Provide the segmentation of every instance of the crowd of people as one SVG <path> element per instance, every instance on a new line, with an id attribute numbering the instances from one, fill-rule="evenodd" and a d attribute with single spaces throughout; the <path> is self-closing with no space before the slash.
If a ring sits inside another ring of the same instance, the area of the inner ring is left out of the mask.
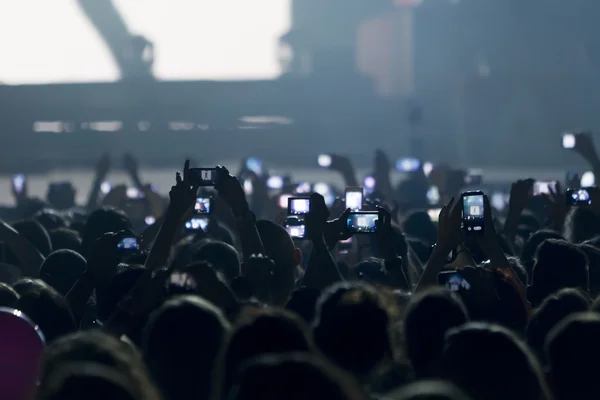
<path id="1" fill-rule="evenodd" d="M 501 400 L 600 399 L 600 381 L 595 378 L 593 364 L 600 356 L 600 258 L 600 197 L 594 188 L 585 188 L 589 200 L 572 203 L 559 183 L 541 195 L 534 193 L 535 179 L 513 182 L 506 211 L 494 210 L 484 192 L 481 201 L 468 203 L 476 217 L 481 211 L 481 229 L 465 229 L 464 179 L 448 166 L 438 165 L 427 176 L 420 168 L 410 173 L 396 188 L 390 181 L 391 163 L 383 151 L 375 153 L 371 188 L 358 208 L 377 214 L 374 228 L 354 235 L 347 228 L 351 210 L 341 194 L 331 202 L 308 185 L 286 177 L 276 189 L 268 184 L 268 172 L 243 168 L 233 176 L 226 167 L 206 168 L 200 177 L 187 160 L 166 198 L 141 179 L 136 159 L 127 155 L 124 163 L 132 178 L 132 187 L 119 186 L 103 193 L 102 187 L 110 170 L 111 160 L 104 156 L 97 166 L 88 205 L 75 205 L 75 192 L 70 184 L 50 184 L 47 200 L 29 198 L 24 179 L 13 188 L 17 206 L 1 209 L 0 232 L 0 397 L 7 400 L 40 399 L 182 400 L 187 399 L 372 399 Z M 304 233 L 290 236 L 288 210 L 280 203 L 289 196 L 304 196 L 310 200 L 301 221 Z M 330 154 L 327 167 L 340 173 L 348 187 L 359 187 L 350 159 Z M 575 149 L 600 174 L 600 163 L 590 134 L 578 134 Z M 439 190 L 441 213 L 432 221 L 426 193 L 433 184 Z M 577 178 L 561 186 L 580 190 Z"/>

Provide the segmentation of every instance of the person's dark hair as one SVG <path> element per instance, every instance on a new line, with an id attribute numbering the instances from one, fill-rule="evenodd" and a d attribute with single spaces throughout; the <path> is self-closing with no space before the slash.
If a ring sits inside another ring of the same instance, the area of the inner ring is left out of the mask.
<path id="1" fill-rule="evenodd" d="M 600 317 L 595 313 L 576 313 L 561 321 L 549 334 L 546 343 L 546 356 L 549 363 L 552 385 L 557 400 L 578 399 L 600 399 L 600 381 L 593 363 L 600 358 Z"/>
<path id="2" fill-rule="evenodd" d="M 469 400 L 470 398 L 460 389 L 451 383 L 450 382 L 429 380 L 421 381 L 409 384 L 386 394 L 382 399 L 389 400 Z"/>
<path id="3" fill-rule="evenodd" d="M 370 258 L 364 259 L 355 265 L 351 270 L 351 275 L 357 280 L 363 281 L 370 284 L 377 285 L 387 285 L 389 280 L 387 275 L 384 271 L 384 260 L 373 257 L 368 257 Z"/>
<path id="4" fill-rule="evenodd" d="M 582 292 L 577 289 L 571 288 L 567 288 L 559 291 L 546 298 L 537 309 L 533 312 L 526 330 L 526 339 L 529 345 L 541 362 L 545 363 L 544 354 L 544 347 L 545 341 L 551 329 L 559 323 L 564 318 L 572 314 L 585 311 L 589 308 L 590 302 Z"/>
<path id="5" fill-rule="evenodd" d="M 144 331 L 142 348 L 150 372 L 165 397 L 171 400 L 182 399 L 209 399 L 211 391 L 212 371 L 221 346 L 230 327 L 228 322 L 218 308 L 200 297 L 187 295 L 170 299 L 152 313 Z"/>
<path id="6" fill-rule="evenodd" d="M 291 293 L 295 287 L 295 270 L 300 261 L 300 257 L 295 245 L 285 228 L 271 221 L 263 220 L 257 221 L 257 228 L 264 246 L 265 251 L 268 257 L 272 259 L 276 266 L 273 277 L 274 286 L 275 290 L 273 303 L 280 305 L 284 305 L 288 300 Z"/>
<path id="7" fill-rule="evenodd" d="M 230 390 L 236 373 L 244 362 L 261 355 L 300 352 L 312 352 L 314 347 L 310 338 L 308 326 L 298 317 L 291 313 L 282 310 L 272 309 L 259 310 L 255 309 L 246 311 L 240 318 L 223 347 L 223 352 L 220 358 L 221 365 L 217 366 L 216 373 L 216 381 L 221 383 L 214 389 L 221 392 L 224 399 Z"/>
<path id="8" fill-rule="evenodd" d="M 76 204 L 76 190 L 71 182 L 58 182 L 54 183 L 49 184 L 46 196 L 47 201 L 55 208 L 59 210 L 67 210 L 74 207 Z"/>
<path id="9" fill-rule="evenodd" d="M 521 253 L 520 259 L 527 272 L 528 279 L 531 279 L 535 256 L 537 249 L 542 242 L 549 239 L 564 239 L 564 237 L 554 230 L 544 229 L 536 232 L 529 237 L 524 244 Z M 529 281 L 522 283 L 530 283 Z"/>
<path id="10" fill-rule="evenodd" d="M 49 285 L 43 281 L 39 279 L 26 278 L 22 278 L 13 284 L 13 289 L 21 296 L 27 292 L 31 290 L 37 290 L 49 287 Z"/>
<path id="11" fill-rule="evenodd" d="M 543 242 L 538 248 L 536 253 L 535 262 L 532 273 L 530 286 L 527 287 L 527 297 L 533 306 L 537 306 L 549 295 L 563 288 L 571 287 L 580 289 L 585 291 L 589 291 L 588 260 L 584 252 L 577 248 L 577 246 L 563 240 L 549 239 Z"/>
<path id="12" fill-rule="evenodd" d="M 34 398 L 37 400 L 54 400 L 73 399 L 98 398 L 114 400 L 147 400 L 135 394 L 135 390 L 129 379 L 117 370 L 104 365 L 93 363 L 81 363 L 68 363 L 58 370 L 52 375 L 48 377 L 48 383 L 44 385 L 45 392 L 39 391 Z M 148 400 L 158 400 L 158 397 L 152 397 Z"/>
<path id="13" fill-rule="evenodd" d="M 16 308 L 21 311 L 40 327 L 48 344 L 60 337 L 73 332 L 77 331 L 77 326 L 68 304 L 63 296 L 50 286 L 33 288 L 20 295 Z"/>
<path id="14" fill-rule="evenodd" d="M 522 285 L 526 285 L 529 280 L 528 274 L 525 268 L 521 262 L 519 257 L 514 256 L 510 256 L 506 258 L 512 270 L 516 273 L 517 277 Z"/>
<path id="15" fill-rule="evenodd" d="M 432 247 L 425 242 L 421 239 L 415 238 L 406 238 L 409 246 L 418 258 L 421 263 L 426 263 L 431 255 Z"/>
<path id="16" fill-rule="evenodd" d="M 431 246 L 435 244 L 437 239 L 437 229 L 426 211 L 413 211 L 406 216 L 402 224 L 402 231 L 407 235 L 421 240 L 428 245 Z"/>
<path id="17" fill-rule="evenodd" d="M 208 240 L 202 242 L 192 250 L 193 252 L 192 258 L 193 262 L 200 261 L 204 261 L 208 262 L 219 272 L 223 275 L 228 282 L 232 282 L 240 273 L 240 260 L 237 251 L 230 245 L 223 242 Z"/>
<path id="18" fill-rule="evenodd" d="M 580 243 L 593 238 L 596 236 L 600 235 L 600 216 L 590 209 L 582 207 L 573 207 L 567 215 L 564 227 L 565 238 L 572 243 Z"/>
<path id="19" fill-rule="evenodd" d="M 0 283 L 0 307 L 16 308 L 17 303 L 19 298 L 19 294 L 9 285 L 5 283 Z"/>
<path id="20" fill-rule="evenodd" d="M 436 377 L 439 372 L 439 365 L 443 352 L 445 334 L 451 329 L 466 323 L 469 319 L 466 308 L 461 299 L 454 293 L 444 289 L 437 289 L 418 294 L 413 296 L 405 312 L 404 325 L 403 324 L 404 339 L 407 355 L 413 366 L 416 375 L 419 379 Z"/>
<path id="21" fill-rule="evenodd" d="M 64 296 L 65 296 L 77 281 L 81 275 L 85 272 L 87 264 L 85 259 L 79 254 L 71 250 L 57 250 L 52 253 L 45 259 L 40 268 L 39 277 L 51 286 Z"/>
<path id="22" fill-rule="evenodd" d="M 21 220 L 12 224 L 13 228 L 21 235 L 31 242 L 44 257 L 47 257 L 52 251 L 51 241 L 47 231 L 40 223 L 34 220 Z"/>
<path id="23" fill-rule="evenodd" d="M 285 307 L 286 310 L 293 312 L 300 316 L 307 323 L 311 324 L 315 316 L 316 310 L 316 306 L 320 293 L 318 290 L 311 289 L 303 287 L 294 291 L 291 296 Z"/>
<path id="24" fill-rule="evenodd" d="M 66 228 L 59 228 L 48 232 L 51 240 L 53 250 L 67 249 L 75 251 L 79 253 L 81 252 L 81 238 L 78 232 L 74 230 Z"/>
<path id="25" fill-rule="evenodd" d="M 57 213 L 55 210 L 46 208 L 37 212 L 34 216 L 34 219 L 37 221 L 49 232 L 53 230 L 59 229 L 67 227 L 67 220 Z"/>
<path id="26" fill-rule="evenodd" d="M 500 326 L 481 323 L 468 323 L 460 327 L 450 330 L 447 335 L 442 364 L 443 375 L 463 389 L 471 396 L 476 399 L 504 400 L 509 399 L 519 400 L 540 399 L 549 399 L 549 394 L 539 364 L 531 352 L 524 343 L 508 330 Z"/>
<path id="27" fill-rule="evenodd" d="M 322 353 L 337 365 L 364 381 L 368 381 L 383 362 L 394 359 L 394 346 L 392 342 L 392 325 L 390 311 L 390 305 L 386 304 L 381 294 L 369 285 L 354 283 L 355 284 L 341 283 L 332 286 L 323 293 L 317 304 L 317 313 L 314 323 L 314 332 L 315 342 Z"/>
<path id="28" fill-rule="evenodd" d="M 274 400 L 284 399 L 295 400 L 305 399 L 356 400 L 364 398 L 361 388 L 340 370 L 320 358 L 307 354 L 292 354 L 267 355 L 256 358 L 244 364 L 238 374 L 233 388 L 227 399 L 232 400 L 249 400 L 253 399 Z"/>
<path id="29" fill-rule="evenodd" d="M 590 293 L 593 298 L 597 297 L 600 293 L 600 250 L 596 247 L 589 244 L 583 244 L 578 246 L 586 255 L 588 259 L 589 283 L 589 287 Z"/>
<path id="30" fill-rule="evenodd" d="M 131 290 L 142 276 L 146 270 L 143 266 L 120 264 L 115 275 L 110 280 L 106 287 L 96 289 L 96 305 L 97 317 L 102 321 L 107 321 L 116 310 L 119 303 Z"/>
<path id="31" fill-rule="evenodd" d="M 108 232 L 117 232 L 132 229 L 131 221 L 123 211 L 114 208 L 104 207 L 91 213 L 87 219 L 82 237 L 82 256 L 89 256 L 94 243 L 97 238 Z"/>
<path id="32" fill-rule="evenodd" d="M 52 343 L 47 347 L 41 364 L 39 392 L 47 392 L 46 386 L 51 383 L 51 377 L 67 365 L 74 362 L 90 362 L 100 364 L 114 369 L 132 383 L 135 397 L 143 399 L 148 398 L 152 399 L 159 398 L 157 389 L 151 379 L 140 354 L 133 346 L 98 330 L 77 332 L 60 338 Z"/>

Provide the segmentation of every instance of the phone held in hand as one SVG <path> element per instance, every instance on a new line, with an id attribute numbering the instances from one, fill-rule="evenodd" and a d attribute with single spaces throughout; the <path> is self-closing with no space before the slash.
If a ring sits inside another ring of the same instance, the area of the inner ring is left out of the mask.
<path id="1" fill-rule="evenodd" d="M 198 197 L 195 204 L 194 209 L 194 213 L 197 215 L 207 215 L 211 213 L 212 205 L 212 198 L 208 197 Z"/>
<path id="2" fill-rule="evenodd" d="M 534 196 L 538 196 L 547 194 L 548 195 L 554 193 L 556 189 L 556 181 L 535 181 L 534 183 L 533 190 L 533 194 Z"/>
<path id="3" fill-rule="evenodd" d="M 198 186 L 205 187 L 215 186 L 218 181 L 218 173 L 216 168 L 190 168 L 190 174 L 192 174 L 192 179 L 194 184 Z"/>
<path id="4" fill-rule="evenodd" d="M 26 182 L 26 178 L 24 174 L 16 174 L 12 176 L 12 183 L 13 189 L 16 194 L 22 194 L 24 190 Z"/>
<path id="5" fill-rule="evenodd" d="M 305 215 L 309 213 L 310 209 L 310 198 L 306 197 L 289 197 L 288 200 L 288 215 Z"/>
<path id="6" fill-rule="evenodd" d="M 471 291 L 471 286 L 458 270 L 453 270 L 451 271 L 443 271 L 438 274 L 438 284 L 446 287 L 450 290 L 455 292 L 462 291 Z"/>
<path id="7" fill-rule="evenodd" d="M 586 206 L 591 205 L 592 201 L 591 202 L 590 188 L 584 188 L 580 189 L 570 189 L 566 191 L 566 197 L 567 205 L 571 207 L 576 206 Z"/>
<path id="8" fill-rule="evenodd" d="M 349 187 L 345 189 L 345 203 L 346 207 L 353 211 L 359 211 L 363 208 L 364 196 L 363 187 Z"/>
<path id="9" fill-rule="evenodd" d="M 461 195 L 462 201 L 462 219 L 461 226 L 466 235 L 481 234 L 484 232 L 484 218 L 485 212 L 484 205 L 484 194 L 480 191 L 474 191 L 470 192 L 466 192 Z"/>
<path id="10" fill-rule="evenodd" d="M 291 238 L 296 239 L 306 239 L 306 228 L 303 220 L 296 217 L 287 217 L 284 226 Z"/>
<path id="11" fill-rule="evenodd" d="M 117 249 L 122 252 L 127 253 L 137 253 L 139 250 L 139 246 L 138 241 L 136 237 L 124 237 L 117 245 Z"/>
<path id="12" fill-rule="evenodd" d="M 198 231 L 200 230 L 205 231 L 208 226 L 209 220 L 208 222 L 208 218 L 202 217 L 195 217 L 185 222 L 185 229 L 188 231 Z"/>
<path id="13" fill-rule="evenodd" d="M 562 137 L 562 145 L 564 149 L 573 149 L 576 145 L 576 138 L 575 134 L 571 133 L 564 133 Z"/>
<path id="14" fill-rule="evenodd" d="M 358 212 L 353 212 L 348 215 L 346 223 L 346 228 L 348 233 L 357 234 L 367 234 L 376 232 L 376 222 L 378 219 L 378 212 L 374 211 L 360 211 Z"/>

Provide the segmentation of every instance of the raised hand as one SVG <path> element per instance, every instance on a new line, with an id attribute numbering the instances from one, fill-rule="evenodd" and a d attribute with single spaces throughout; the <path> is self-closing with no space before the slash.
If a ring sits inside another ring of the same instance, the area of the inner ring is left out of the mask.
<path id="1" fill-rule="evenodd" d="M 581 155 L 584 159 L 594 166 L 598 164 L 598 156 L 594 146 L 594 141 L 590 132 L 583 132 L 575 134 L 576 139 L 576 143 L 574 149 L 577 153 Z"/>
<path id="2" fill-rule="evenodd" d="M 224 167 L 220 166 L 217 169 L 218 180 L 215 188 L 222 199 L 228 204 L 236 218 L 243 216 L 250 209 L 243 189 L 238 179 L 230 174 L 228 170 Z"/>
<path id="3" fill-rule="evenodd" d="M 346 226 L 347 218 L 351 211 L 350 209 L 346 209 L 339 217 L 333 220 L 327 222 L 325 227 L 324 236 L 326 244 L 331 249 L 336 245 L 338 241 L 342 240 L 346 240 L 353 235 L 347 232 Z"/>
<path id="4" fill-rule="evenodd" d="M 111 167 L 111 161 L 110 157 L 108 153 L 104 153 L 97 163 L 96 162 L 95 170 L 96 178 L 102 180 L 106 177 Z"/>
<path id="5" fill-rule="evenodd" d="M 392 218 L 389 211 L 382 207 L 378 207 L 378 219 L 376 222 L 376 237 L 378 249 L 382 256 L 386 260 L 395 260 L 398 256 L 394 241 L 393 230 L 391 222 Z"/>
<path id="6" fill-rule="evenodd" d="M 137 175 L 139 169 L 139 165 L 138 162 L 132 154 L 128 153 L 126 153 L 123 158 L 123 165 L 126 171 L 131 174 L 133 175 Z"/>
<path id="7" fill-rule="evenodd" d="M 310 212 L 305 216 L 306 236 L 315 243 L 316 242 L 320 242 L 324 239 L 324 235 L 327 224 L 327 220 L 329 216 L 329 211 L 325 203 L 324 197 L 316 192 L 310 195 Z"/>
<path id="8" fill-rule="evenodd" d="M 461 228 L 461 218 L 462 218 L 460 201 L 456 201 L 454 197 L 440 210 L 438 225 L 438 234 L 436 247 L 439 247 L 445 251 L 447 250 L 446 254 L 464 241 L 464 237 Z"/>
<path id="9" fill-rule="evenodd" d="M 172 187 L 169 193 L 170 200 L 169 209 L 170 212 L 175 212 L 181 219 L 190 208 L 194 206 L 198 189 L 197 185 L 193 180 L 190 173 L 189 160 L 186 160 L 183 173 L 183 179 L 179 172 L 176 173 L 176 185 Z"/>
<path id="10" fill-rule="evenodd" d="M 530 178 L 525 180 L 519 180 L 512 184 L 510 193 L 509 204 L 509 209 L 518 212 L 519 214 L 525 209 L 533 195 L 534 180 Z"/>
<path id="11" fill-rule="evenodd" d="M 551 193 L 545 195 L 548 201 L 547 209 L 548 215 L 551 221 L 554 228 L 561 232 L 565 221 L 568 210 L 566 199 L 561 187 L 560 183 L 557 183 L 553 191 L 551 188 Z"/>
<path id="12" fill-rule="evenodd" d="M 354 167 L 348 157 L 334 154 L 331 154 L 331 165 L 328 167 L 332 170 L 340 172 L 344 178 L 346 186 L 358 186 L 358 183 L 356 179 Z"/>

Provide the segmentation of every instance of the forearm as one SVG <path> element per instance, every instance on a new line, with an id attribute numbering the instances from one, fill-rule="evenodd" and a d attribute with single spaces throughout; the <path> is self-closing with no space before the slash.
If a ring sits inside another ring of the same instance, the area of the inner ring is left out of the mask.
<path id="1" fill-rule="evenodd" d="M 92 279 L 84 273 L 78 280 L 68 293 L 67 292 L 66 298 L 78 326 L 79 326 L 85 311 L 87 303 L 94 289 L 94 284 Z"/>
<path id="2" fill-rule="evenodd" d="M 449 252 L 449 250 L 445 248 L 436 245 L 425 267 L 422 275 L 416 287 L 415 292 L 420 292 L 431 286 L 437 285 L 437 275 L 441 272 L 443 268 L 446 263 Z"/>
<path id="3" fill-rule="evenodd" d="M 504 228 L 504 233 L 507 239 L 513 244 L 518 232 L 518 227 L 519 221 L 522 211 L 520 210 L 510 209 L 505 221 Z"/>
<path id="4" fill-rule="evenodd" d="M 92 184 L 92 187 L 89 193 L 87 202 L 86 209 L 90 212 L 98 208 L 98 199 L 100 192 L 102 183 L 105 177 L 103 176 L 96 176 Z"/>
<path id="5" fill-rule="evenodd" d="M 320 291 L 335 283 L 343 280 L 343 279 L 332 256 L 323 240 L 313 242 L 313 248 L 307 268 L 302 281 L 302 285 L 308 288 L 318 290 Z"/>
<path id="6" fill-rule="evenodd" d="M 172 209 L 170 207 L 167 211 L 164 219 L 151 250 L 146 261 L 145 267 L 151 271 L 162 266 L 167 265 L 169 259 L 171 247 L 181 221 L 181 215 Z"/>
<path id="7" fill-rule="evenodd" d="M 146 228 L 140 236 L 140 240 L 143 250 L 149 250 L 154 242 L 161 228 L 164 221 L 165 216 L 164 215 L 158 219 L 154 224 Z"/>
<path id="8" fill-rule="evenodd" d="M 403 260 L 400 258 L 394 258 L 396 259 L 385 260 L 385 268 L 387 273 L 388 281 L 390 286 L 396 289 L 401 289 L 406 291 L 410 291 L 411 287 L 403 269 Z"/>
<path id="9" fill-rule="evenodd" d="M 357 181 L 355 172 L 353 168 L 352 168 L 347 171 L 343 171 L 342 173 L 345 183 L 347 187 L 353 187 L 360 186 Z"/>

